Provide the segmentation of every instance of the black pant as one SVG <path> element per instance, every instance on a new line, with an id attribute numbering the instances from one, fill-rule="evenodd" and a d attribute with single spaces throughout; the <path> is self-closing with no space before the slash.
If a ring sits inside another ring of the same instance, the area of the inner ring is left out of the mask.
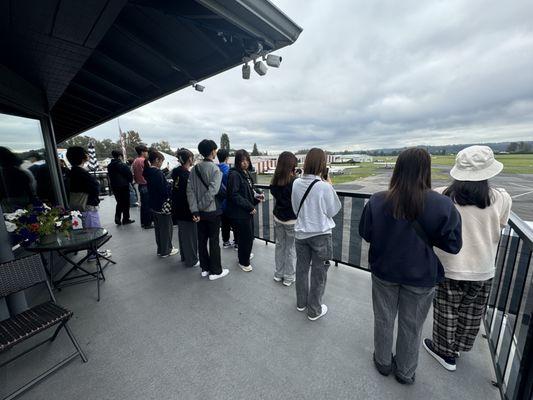
<path id="1" fill-rule="evenodd" d="M 198 223 L 198 248 L 201 267 L 203 271 L 207 271 L 211 274 L 217 275 L 222 273 L 219 239 L 220 229 L 220 216 L 208 219 L 201 219 Z M 209 253 L 208 250 L 208 240 L 209 242 Z"/>
<path id="2" fill-rule="evenodd" d="M 245 219 L 232 219 L 232 225 L 236 234 L 235 236 L 238 237 L 238 254 L 239 264 L 243 266 L 250 266 L 250 256 L 253 244 L 254 237 L 253 232 L 253 217 L 251 214 L 250 217 Z"/>
<path id="3" fill-rule="evenodd" d="M 141 226 L 145 227 L 152 225 L 152 215 L 149 204 L 149 195 L 147 185 L 138 185 L 140 196 L 140 212 Z"/>
<path id="4" fill-rule="evenodd" d="M 231 226 L 231 220 L 226 215 L 222 215 L 221 218 L 221 223 L 222 239 L 224 243 L 229 242 L 230 238 Z M 235 234 L 234 237 L 235 239 Z"/>
<path id="5" fill-rule="evenodd" d="M 117 204 L 116 203 L 115 221 L 117 223 L 129 221 L 130 217 L 129 211 L 130 205 L 129 186 L 123 186 L 119 187 L 113 188 L 113 191 Z"/>

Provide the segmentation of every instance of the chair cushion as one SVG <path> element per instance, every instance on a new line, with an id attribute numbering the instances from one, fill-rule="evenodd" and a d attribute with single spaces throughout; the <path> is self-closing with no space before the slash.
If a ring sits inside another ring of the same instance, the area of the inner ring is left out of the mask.
<path id="1" fill-rule="evenodd" d="M 0 353 L 7 350 L 17 344 L 36 334 L 45 330 L 63 321 L 69 320 L 74 313 L 50 301 L 46 303 L 41 304 L 5 320 L 0 321 Z"/>

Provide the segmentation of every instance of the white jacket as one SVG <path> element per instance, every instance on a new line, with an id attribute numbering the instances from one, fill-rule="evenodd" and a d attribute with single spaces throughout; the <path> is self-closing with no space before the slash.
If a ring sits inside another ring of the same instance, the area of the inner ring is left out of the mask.
<path id="1" fill-rule="evenodd" d="M 323 181 L 317 176 L 311 175 L 303 175 L 302 178 L 296 179 L 293 184 L 291 199 L 292 207 L 294 212 L 297 216 L 295 227 L 295 238 L 302 239 L 325 234 L 331 234 L 332 230 L 335 226 L 333 218 L 341 208 L 341 203 L 336 193 L 331 184 Z M 301 208 L 299 215 L 298 214 L 300 203 L 308 187 L 315 179 L 320 179 L 311 189 Z"/>
<path id="2" fill-rule="evenodd" d="M 474 281 L 483 281 L 493 278 L 495 273 L 495 258 L 502 229 L 507 223 L 509 217 L 512 201 L 510 195 L 503 189 L 492 189 L 492 201 L 490 206 L 484 209 L 471 205 L 465 206 L 455 205 L 462 218 L 462 234 L 463 246 L 459 253 L 455 255 L 449 254 L 435 248 L 435 252 L 443 265 L 446 278 L 455 280 Z M 446 188 L 445 187 L 434 189 L 441 194 Z"/>

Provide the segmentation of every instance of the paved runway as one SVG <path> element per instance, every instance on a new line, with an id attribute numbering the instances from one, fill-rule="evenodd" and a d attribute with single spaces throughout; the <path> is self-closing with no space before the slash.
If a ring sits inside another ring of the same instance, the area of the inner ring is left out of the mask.
<path id="1" fill-rule="evenodd" d="M 527 174 L 501 174 L 489 181 L 493 187 L 502 187 L 510 194 L 513 199 L 513 203 L 512 210 L 519 216 L 526 221 L 533 221 L 533 175 Z M 373 193 L 386 189 L 392 174 L 392 170 L 385 170 L 383 173 L 350 183 L 335 185 L 338 190 L 353 190 L 358 192 Z M 432 187 L 446 186 L 451 181 L 443 180 L 435 180 Z M 449 169 L 448 167 L 442 167 L 442 173 L 447 174 Z"/>

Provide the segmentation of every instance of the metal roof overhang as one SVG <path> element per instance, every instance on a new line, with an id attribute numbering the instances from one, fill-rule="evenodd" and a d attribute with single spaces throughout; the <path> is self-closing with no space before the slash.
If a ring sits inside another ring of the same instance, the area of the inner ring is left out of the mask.
<path id="1" fill-rule="evenodd" d="M 303 30 L 267 0 L 96 0 L 89 2 L 78 0 L 42 0 L 38 2 L 27 0 L 0 0 L 0 111 L 21 115 L 40 117 L 50 115 L 53 122 L 57 143 L 147 103 L 190 85 L 190 81 L 200 81 L 242 63 L 242 59 L 256 51 L 259 42 L 266 53 L 292 44 Z"/>

